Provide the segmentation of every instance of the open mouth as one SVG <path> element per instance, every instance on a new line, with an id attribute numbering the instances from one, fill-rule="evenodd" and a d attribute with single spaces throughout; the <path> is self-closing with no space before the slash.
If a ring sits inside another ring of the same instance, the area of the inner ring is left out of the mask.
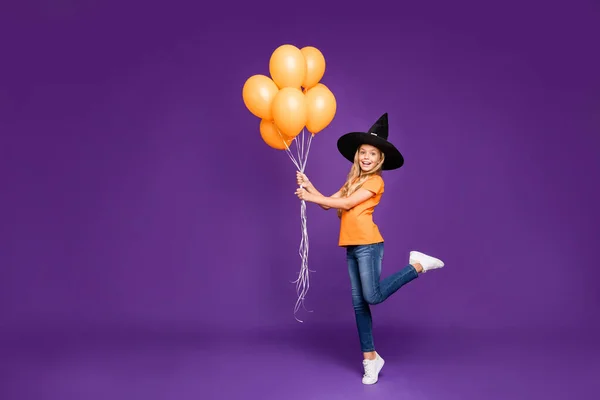
<path id="1" fill-rule="evenodd" d="M 371 164 L 371 162 L 366 162 L 365 161 L 361 162 L 362 165 L 366 167 L 369 167 Z"/>

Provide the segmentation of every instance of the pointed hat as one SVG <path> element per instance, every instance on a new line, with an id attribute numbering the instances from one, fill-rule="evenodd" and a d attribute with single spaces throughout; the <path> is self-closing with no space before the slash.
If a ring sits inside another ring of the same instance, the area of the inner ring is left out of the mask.
<path id="1" fill-rule="evenodd" d="M 400 152 L 392 143 L 388 141 L 388 114 L 384 113 L 371 127 L 367 132 L 350 132 L 340 137 L 337 142 L 338 149 L 343 156 L 351 162 L 354 162 L 354 157 L 357 150 L 362 144 L 368 144 L 376 147 L 385 154 L 385 160 L 382 169 L 387 170 L 397 169 L 403 166 L 404 162 L 404 158 Z"/>

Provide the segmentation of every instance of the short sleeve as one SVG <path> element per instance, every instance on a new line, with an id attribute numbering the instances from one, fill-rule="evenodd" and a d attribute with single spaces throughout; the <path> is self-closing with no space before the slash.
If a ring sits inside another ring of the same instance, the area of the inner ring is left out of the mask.
<path id="1" fill-rule="evenodd" d="M 363 188 L 372 192 L 375 194 L 383 193 L 384 189 L 384 182 L 380 175 L 374 175 L 365 182 L 362 184 L 361 188 Z"/>

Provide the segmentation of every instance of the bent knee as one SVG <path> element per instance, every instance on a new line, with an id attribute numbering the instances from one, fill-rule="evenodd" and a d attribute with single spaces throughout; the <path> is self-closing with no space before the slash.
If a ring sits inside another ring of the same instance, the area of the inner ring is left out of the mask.
<path id="1" fill-rule="evenodd" d="M 370 305 L 375 305 L 380 303 L 381 301 L 381 296 L 379 293 L 373 292 L 368 292 L 370 293 L 365 293 L 363 296 L 365 302 Z"/>

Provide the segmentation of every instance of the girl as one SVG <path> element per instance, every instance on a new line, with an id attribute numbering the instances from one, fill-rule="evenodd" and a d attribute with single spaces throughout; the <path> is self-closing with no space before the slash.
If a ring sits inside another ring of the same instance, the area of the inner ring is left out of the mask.
<path id="1" fill-rule="evenodd" d="M 393 144 L 388 141 L 388 120 L 386 112 L 367 132 L 353 132 L 343 135 L 336 144 L 341 154 L 353 164 L 345 183 L 339 191 L 329 197 L 323 196 L 303 173 L 297 172 L 297 182 L 300 187 L 295 193 L 300 199 L 317 204 L 326 210 L 332 208 L 336 209 L 341 221 L 340 225 L 339 246 L 346 248 L 346 255 L 350 279 L 353 305 L 360 344 L 363 355 L 364 374 L 362 380 L 363 384 L 375 384 L 378 380 L 378 376 L 384 364 L 384 360 L 375 350 L 372 331 L 372 318 L 369 305 L 379 304 L 384 301 L 401 287 L 427 271 L 443 267 L 444 263 L 440 260 L 417 251 L 410 251 L 409 264 L 399 271 L 380 281 L 383 253 L 383 239 L 372 217 L 374 209 L 379 202 L 384 191 L 384 182 L 381 176 L 383 170 L 399 169 L 404 163 L 403 157 Z"/>

